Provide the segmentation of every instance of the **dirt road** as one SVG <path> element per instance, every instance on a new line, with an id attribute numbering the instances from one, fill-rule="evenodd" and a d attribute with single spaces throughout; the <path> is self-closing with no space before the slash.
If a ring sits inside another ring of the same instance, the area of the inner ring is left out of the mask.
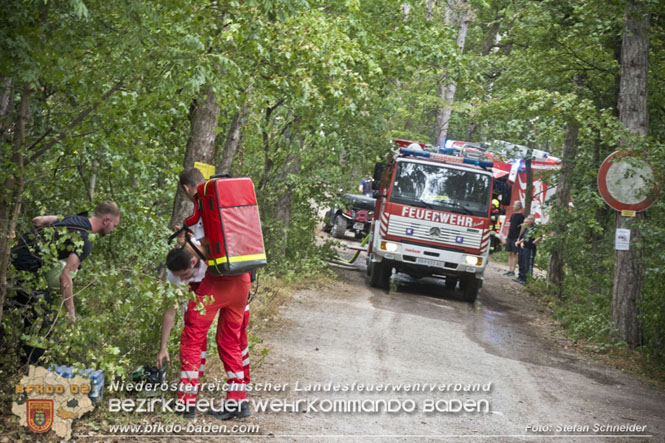
<path id="1" fill-rule="evenodd" d="M 253 401 L 272 406 L 272 411 L 256 412 L 247 422 L 260 424 L 262 437 L 273 436 L 276 441 L 505 441 L 665 441 L 665 393 L 564 347 L 565 340 L 553 336 L 546 315 L 510 279 L 500 275 L 505 269 L 498 265 L 490 265 L 478 300 L 474 306 L 459 300 L 459 290 L 451 291 L 435 280 L 412 281 L 401 273 L 394 277 L 390 292 L 371 289 L 364 283 L 364 271 L 339 271 L 339 284 L 325 289 L 299 292 L 281 311 L 279 325 L 264 335 L 270 351 L 263 365 L 253 372 L 252 383 L 283 384 L 278 391 L 274 385 L 250 394 Z"/>

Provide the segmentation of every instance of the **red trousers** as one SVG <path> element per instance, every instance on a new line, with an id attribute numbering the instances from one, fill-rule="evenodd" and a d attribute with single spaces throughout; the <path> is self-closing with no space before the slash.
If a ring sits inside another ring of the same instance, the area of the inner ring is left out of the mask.
<path id="1" fill-rule="evenodd" d="M 248 339 L 247 330 L 249 323 L 250 315 L 249 304 L 247 304 L 245 308 L 241 333 L 240 339 L 242 363 L 243 365 L 244 379 L 246 383 L 250 383 L 250 367 L 249 354 Z"/>
<path id="2" fill-rule="evenodd" d="M 218 312 L 219 316 L 216 335 L 217 349 L 228 377 L 229 390 L 227 392 L 227 400 L 240 400 L 246 398 L 246 385 L 249 381 L 249 367 L 246 332 L 242 333 L 248 313 L 246 309 L 250 285 L 249 273 L 236 276 L 215 276 L 207 273 L 196 291 L 197 302 L 190 301 L 185 314 L 185 326 L 182 332 L 180 346 L 181 374 L 179 399 L 188 404 L 194 404 L 198 391 L 199 379 L 203 374 L 207 344 L 207 333 Z M 204 303 L 204 296 L 212 296 L 214 300 Z M 243 363 L 247 359 L 247 369 Z"/>
<path id="3" fill-rule="evenodd" d="M 243 360 L 242 364 L 243 364 L 244 379 L 246 383 L 250 383 L 250 366 L 248 342 L 248 336 L 247 329 L 249 324 L 250 312 L 249 304 L 247 304 L 245 308 L 242 326 L 241 328 L 240 337 L 241 356 Z M 198 379 L 201 380 L 204 375 L 207 351 L 207 339 L 203 344 L 201 355 L 201 363 L 199 369 L 199 375 Z"/>

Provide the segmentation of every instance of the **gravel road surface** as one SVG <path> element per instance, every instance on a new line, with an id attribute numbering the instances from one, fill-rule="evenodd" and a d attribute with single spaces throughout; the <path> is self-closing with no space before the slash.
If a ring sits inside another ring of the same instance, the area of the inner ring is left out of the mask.
<path id="1" fill-rule="evenodd" d="M 339 283 L 326 289 L 301 291 L 282 308 L 274 327 L 262 334 L 270 351 L 261 367 L 254 371 L 251 382 L 264 384 L 263 390 L 250 393 L 252 401 L 261 402 L 268 411 L 258 412 L 244 422 L 260 424 L 261 438 L 276 441 L 546 441 L 578 442 L 605 441 L 665 441 L 665 393 L 617 370 L 609 368 L 567 346 L 569 342 L 557 334 L 545 310 L 523 292 L 520 286 L 501 274 L 506 268 L 492 263 L 477 302 L 473 306 L 460 300 L 459 289 L 452 291 L 435 279 L 412 280 L 403 274 L 394 275 L 390 292 L 368 288 L 364 281 L 364 263 L 359 270 L 339 270 Z"/>

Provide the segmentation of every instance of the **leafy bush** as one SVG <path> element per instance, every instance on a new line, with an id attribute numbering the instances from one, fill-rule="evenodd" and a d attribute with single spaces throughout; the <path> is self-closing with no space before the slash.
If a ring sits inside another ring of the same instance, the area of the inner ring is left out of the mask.
<path id="1" fill-rule="evenodd" d="M 570 298 L 567 302 L 555 305 L 555 316 L 562 324 L 564 328 L 568 331 L 572 338 L 578 339 L 582 338 L 588 340 L 596 342 L 607 342 L 611 340 L 610 307 L 610 299 L 606 296 L 600 294 L 586 293 L 579 293 L 579 295 Z"/>

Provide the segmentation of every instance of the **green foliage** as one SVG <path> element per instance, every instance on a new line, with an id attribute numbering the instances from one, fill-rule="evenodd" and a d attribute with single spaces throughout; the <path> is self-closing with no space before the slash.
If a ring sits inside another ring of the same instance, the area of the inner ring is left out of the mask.
<path id="1" fill-rule="evenodd" d="M 555 305 L 555 316 L 574 339 L 584 339 L 596 343 L 606 343 L 612 341 L 610 318 L 610 298 L 601 294 L 590 294 L 584 287 L 569 288 L 568 293 L 577 293 L 567 303 Z"/>
<path id="2" fill-rule="evenodd" d="M 665 275 L 665 252 L 662 247 L 662 240 L 665 236 L 665 229 L 661 223 L 654 223 L 654 220 L 658 220 L 665 215 L 665 205 L 661 198 L 649 211 L 649 217 L 640 229 L 645 249 L 645 277 L 644 286 L 641 296 L 642 300 L 639 305 L 641 313 L 640 319 L 643 330 L 645 349 L 649 354 L 665 360 L 665 293 L 664 289 Z"/>

